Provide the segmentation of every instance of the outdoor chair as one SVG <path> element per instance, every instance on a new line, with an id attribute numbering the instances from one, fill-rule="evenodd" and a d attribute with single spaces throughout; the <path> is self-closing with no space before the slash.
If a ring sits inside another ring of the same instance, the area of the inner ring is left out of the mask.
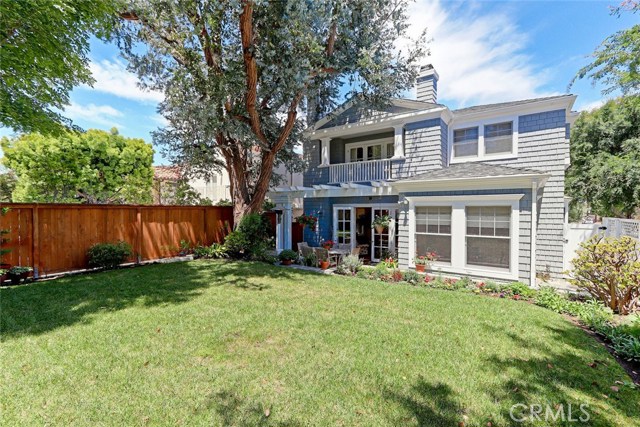
<path id="1" fill-rule="evenodd" d="M 314 254 L 314 248 L 311 247 L 305 242 L 301 243 L 298 243 L 299 254 L 303 259 L 310 255 Z"/>
<path id="2" fill-rule="evenodd" d="M 328 260 L 330 261 L 330 265 L 332 265 L 332 260 L 330 259 L 329 252 L 327 249 L 320 247 L 316 247 L 312 248 L 316 255 L 319 264 L 322 260 Z"/>

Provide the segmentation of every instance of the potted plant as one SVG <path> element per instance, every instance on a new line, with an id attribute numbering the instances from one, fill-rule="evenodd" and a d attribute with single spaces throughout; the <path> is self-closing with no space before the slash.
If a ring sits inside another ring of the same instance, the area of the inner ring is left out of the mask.
<path id="1" fill-rule="evenodd" d="M 328 250 L 329 250 L 334 246 L 334 242 L 331 240 L 327 240 L 322 243 L 322 247 Z"/>
<path id="2" fill-rule="evenodd" d="M 327 270 L 330 266 L 330 262 L 328 258 L 324 258 L 319 261 L 319 265 L 322 270 Z"/>
<path id="3" fill-rule="evenodd" d="M 278 256 L 281 261 L 282 266 L 283 265 L 291 265 L 293 261 L 297 259 L 298 255 L 295 251 L 288 249 L 284 249 Z"/>
<path id="4" fill-rule="evenodd" d="M 424 272 L 429 264 L 437 259 L 435 252 L 429 252 L 424 255 L 418 256 L 415 257 L 414 261 L 417 273 L 418 272 Z"/>
<path id="5" fill-rule="evenodd" d="M 392 219 L 389 215 L 379 215 L 381 216 L 376 216 L 372 224 L 373 226 L 379 234 L 383 233 L 388 228 L 391 223 Z"/>
<path id="6" fill-rule="evenodd" d="M 308 225 L 310 229 L 314 229 L 317 222 L 317 217 L 310 215 L 302 214 L 304 215 L 297 216 L 296 221 L 304 227 Z"/>
<path id="7" fill-rule="evenodd" d="M 31 267 L 23 266 L 14 266 L 9 269 L 7 273 L 10 280 L 13 285 L 19 284 L 22 280 L 27 278 L 30 272 L 34 271 Z"/>

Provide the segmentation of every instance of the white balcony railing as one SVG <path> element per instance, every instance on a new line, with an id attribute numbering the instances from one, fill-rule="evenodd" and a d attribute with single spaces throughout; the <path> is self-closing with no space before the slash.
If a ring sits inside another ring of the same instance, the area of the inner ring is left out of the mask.
<path id="1" fill-rule="evenodd" d="M 357 182 L 376 181 L 389 180 L 393 178 L 392 163 L 390 159 L 385 159 L 381 160 L 373 160 L 360 162 L 356 162 L 336 164 L 329 165 L 329 184 Z"/>

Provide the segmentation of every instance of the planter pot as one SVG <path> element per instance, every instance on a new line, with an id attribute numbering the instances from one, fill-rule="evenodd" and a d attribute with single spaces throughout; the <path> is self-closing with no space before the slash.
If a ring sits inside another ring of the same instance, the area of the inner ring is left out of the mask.
<path id="1" fill-rule="evenodd" d="M 425 272 L 426 265 L 422 264 L 416 264 L 415 268 L 417 272 Z"/>
<path id="2" fill-rule="evenodd" d="M 378 234 L 382 234 L 385 231 L 387 227 L 380 225 L 375 225 L 375 230 L 376 230 Z"/>
<path id="3" fill-rule="evenodd" d="M 329 268 L 330 264 L 330 262 L 328 261 L 321 261 L 320 264 L 320 268 L 323 270 L 325 270 Z"/>
<path id="4" fill-rule="evenodd" d="M 22 280 L 27 278 L 29 273 L 27 272 L 28 273 L 14 274 L 8 274 L 8 276 L 10 280 L 12 285 L 16 285 L 20 284 Z"/>
<path id="5" fill-rule="evenodd" d="M 282 260 L 281 263 L 283 265 L 290 265 L 292 264 L 292 260 Z"/>

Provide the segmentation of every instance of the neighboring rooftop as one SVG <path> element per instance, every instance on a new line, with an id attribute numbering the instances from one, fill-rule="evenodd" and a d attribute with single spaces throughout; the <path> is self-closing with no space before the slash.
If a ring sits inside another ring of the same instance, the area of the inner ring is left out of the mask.
<path id="1" fill-rule="evenodd" d="M 179 166 L 153 166 L 154 170 L 154 179 L 164 181 L 179 180 L 182 175 L 181 170 Z"/>

